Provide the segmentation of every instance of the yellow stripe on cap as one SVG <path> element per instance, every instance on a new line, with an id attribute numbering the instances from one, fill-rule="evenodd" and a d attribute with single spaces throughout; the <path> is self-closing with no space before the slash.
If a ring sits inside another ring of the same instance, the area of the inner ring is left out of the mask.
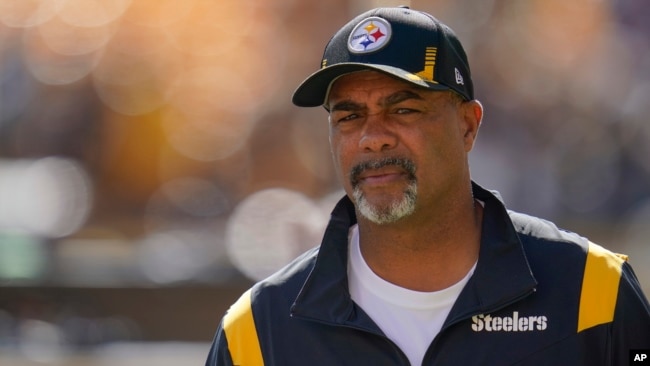
<path id="1" fill-rule="evenodd" d="M 424 69 L 421 71 L 414 74 L 425 80 L 430 82 L 434 82 L 434 71 L 437 54 L 437 47 L 426 47 L 425 51 L 424 64 Z"/>
<path id="2" fill-rule="evenodd" d="M 596 244 L 589 242 L 588 251 L 583 280 L 580 300 L 577 332 L 580 332 L 586 329 L 613 321 L 617 298 L 619 285 L 623 263 L 627 260 L 626 256 L 613 253 Z"/>
<path id="3" fill-rule="evenodd" d="M 260 366 L 264 364 L 262 356 L 251 306 L 251 290 L 249 289 L 231 306 L 224 317 L 224 330 L 228 343 L 229 351 L 234 365 L 245 366 Z"/>

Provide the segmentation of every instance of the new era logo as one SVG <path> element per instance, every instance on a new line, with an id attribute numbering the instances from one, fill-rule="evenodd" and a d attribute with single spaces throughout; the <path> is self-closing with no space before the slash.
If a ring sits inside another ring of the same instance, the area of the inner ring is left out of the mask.
<path id="1" fill-rule="evenodd" d="M 458 69 L 456 67 L 455 70 L 455 75 L 456 83 L 459 85 L 464 85 L 464 80 L 462 75 Z"/>
<path id="2" fill-rule="evenodd" d="M 650 365 L 650 349 L 646 349 L 642 350 L 630 350 L 629 363 L 629 365 Z"/>

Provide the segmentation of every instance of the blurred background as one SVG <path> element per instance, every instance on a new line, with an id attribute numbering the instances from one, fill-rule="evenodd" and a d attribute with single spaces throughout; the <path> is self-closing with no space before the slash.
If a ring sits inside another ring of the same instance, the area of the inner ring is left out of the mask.
<path id="1" fill-rule="evenodd" d="M 487 112 L 471 161 L 474 180 L 501 193 L 509 208 L 543 217 L 616 251 L 627 253 L 646 292 L 650 292 L 650 122 L 650 3 L 642 0 L 459 0 L 395 1 L 347 0 L 313 1 L 281 0 L 0 0 L 0 365 L 202 365 L 223 311 L 254 281 L 263 278 L 301 252 L 318 244 L 330 210 L 343 193 L 333 173 L 329 152 L 325 110 L 296 108 L 289 102 L 295 86 L 318 67 L 323 48 L 332 34 L 352 17 L 372 7 L 405 4 L 431 13 L 456 30 L 469 55 L 477 96 Z"/>

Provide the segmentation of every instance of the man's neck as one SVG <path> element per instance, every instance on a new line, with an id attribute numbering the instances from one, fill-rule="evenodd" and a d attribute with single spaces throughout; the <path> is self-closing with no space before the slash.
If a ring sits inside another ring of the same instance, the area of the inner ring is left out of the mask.
<path id="1" fill-rule="evenodd" d="M 420 215 L 416 212 L 413 217 L 405 218 L 393 224 L 377 225 L 360 218 L 359 223 L 360 246 L 363 257 L 373 271 L 382 278 L 399 286 L 418 291 L 436 291 L 444 289 L 460 281 L 477 261 L 479 252 L 482 215 L 482 205 L 471 198 L 466 203 L 454 206 L 454 209 L 427 216 Z"/>

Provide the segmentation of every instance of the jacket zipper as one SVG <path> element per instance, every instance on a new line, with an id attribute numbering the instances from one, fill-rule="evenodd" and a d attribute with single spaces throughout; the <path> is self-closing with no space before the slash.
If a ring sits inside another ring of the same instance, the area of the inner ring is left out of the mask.
<path id="1" fill-rule="evenodd" d="M 385 341 L 390 345 L 397 351 L 403 365 L 408 365 L 412 366 L 408 358 L 402 350 L 390 339 L 384 334 L 373 329 L 360 327 L 349 324 L 342 324 L 308 317 L 291 315 L 292 317 L 325 325 L 329 326 L 340 327 L 351 329 L 373 335 L 378 337 Z"/>

